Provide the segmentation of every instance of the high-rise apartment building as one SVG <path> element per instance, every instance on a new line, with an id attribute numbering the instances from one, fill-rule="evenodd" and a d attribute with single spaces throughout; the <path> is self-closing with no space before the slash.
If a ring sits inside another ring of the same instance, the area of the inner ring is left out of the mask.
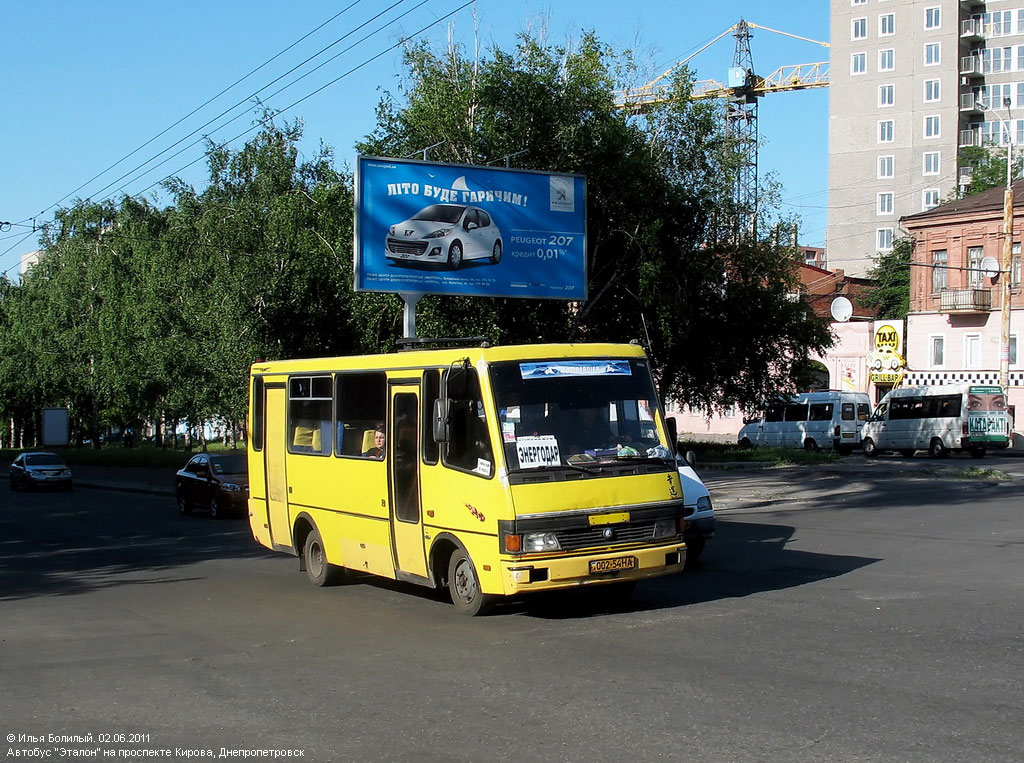
<path id="1" fill-rule="evenodd" d="M 1024 146 L 1024 0 L 831 0 L 831 50 L 829 136 L 829 204 L 827 246 L 829 267 L 844 269 L 849 275 L 864 275 L 879 251 L 888 251 L 900 234 L 899 218 L 932 208 L 956 190 L 960 181 L 958 153 L 965 146 L 1005 146 L 1011 139 Z"/>

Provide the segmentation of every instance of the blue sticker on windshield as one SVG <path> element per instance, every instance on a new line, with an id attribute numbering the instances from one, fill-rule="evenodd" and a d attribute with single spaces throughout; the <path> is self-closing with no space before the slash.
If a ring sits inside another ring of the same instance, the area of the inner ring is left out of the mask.
<path id="1" fill-rule="evenodd" d="M 582 376 L 632 375 L 629 360 L 579 360 L 575 361 L 543 362 L 519 363 L 522 379 Z"/>

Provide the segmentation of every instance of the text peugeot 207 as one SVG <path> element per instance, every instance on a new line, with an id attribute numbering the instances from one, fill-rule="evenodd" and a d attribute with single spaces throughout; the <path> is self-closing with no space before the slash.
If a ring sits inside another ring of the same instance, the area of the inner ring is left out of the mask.
<path id="1" fill-rule="evenodd" d="M 385 256 L 390 260 L 398 262 L 445 264 L 455 270 L 466 260 L 485 259 L 496 265 L 501 259 L 503 246 L 501 233 L 489 213 L 478 207 L 452 204 L 434 204 L 425 208 L 409 219 L 391 226 L 386 240 Z"/>

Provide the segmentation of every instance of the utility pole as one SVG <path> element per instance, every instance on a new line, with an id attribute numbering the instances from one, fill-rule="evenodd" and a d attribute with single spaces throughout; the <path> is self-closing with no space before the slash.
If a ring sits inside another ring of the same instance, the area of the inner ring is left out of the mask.
<path id="1" fill-rule="evenodd" d="M 1002 265 L 1000 274 L 1001 282 L 1001 335 L 999 373 L 999 384 L 1007 393 L 1009 385 L 1011 294 L 1013 219 L 1014 194 L 1012 187 L 1012 153 L 1013 137 L 1009 98 L 1004 98 L 1003 104 L 1007 111 L 1007 166 L 1006 189 L 1004 193 L 1004 211 Z"/>

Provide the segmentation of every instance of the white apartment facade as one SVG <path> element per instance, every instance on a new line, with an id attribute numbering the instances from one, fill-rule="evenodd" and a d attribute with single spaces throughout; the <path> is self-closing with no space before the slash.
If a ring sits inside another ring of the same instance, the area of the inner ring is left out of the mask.
<path id="1" fill-rule="evenodd" d="M 894 241 L 906 233 L 899 228 L 898 219 L 933 208 L 957 189 L 960 182 L 958 155 L 962 146 L 1005 146 L 1011 139 L 1024 145 L 1024 0 L 831 0 L 831 56 L 829 134 L 829 206 L 827 244 L 829 266 L 860 277 L 872 267 L 878 252 L 891 250 Z"/>

